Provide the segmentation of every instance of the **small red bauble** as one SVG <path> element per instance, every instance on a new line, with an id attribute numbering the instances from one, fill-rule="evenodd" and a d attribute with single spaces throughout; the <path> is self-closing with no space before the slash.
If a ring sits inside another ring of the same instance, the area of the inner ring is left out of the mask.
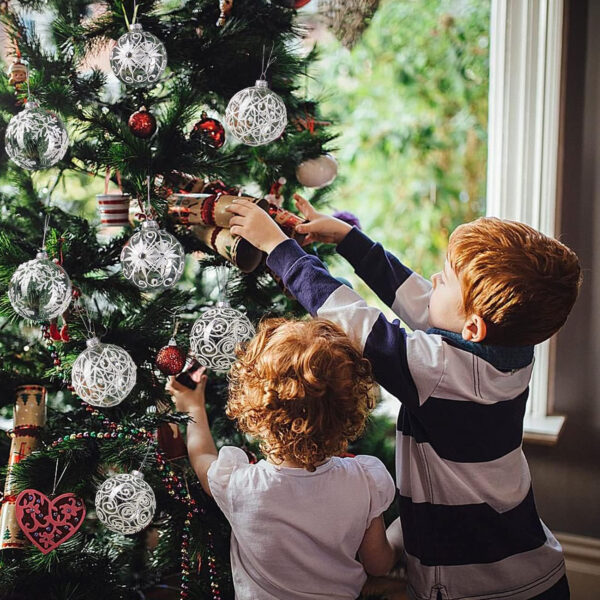
<path id="1" fill-rule="evenodd" d="M 156 119 L 145 107 L 141 107 L 140 110 L 132 114 L 129 119 L 128 125 L 133 135 L 139 138 L 146 139 L 150 137 L 155 133 L 157 126 Z"/>
<path id="2" fill-rule="evenodd" d="M 200 121 L 195 124 L 191 132 L 190 137 L 195 140 L 200 140 L 202 141 L 211 147 L 217 149 L 221 148 L 225 142 L 225 130 L 223 126 L 218 120 L 208 117 L 206 112 L 202 112 Z"/>
<path id="3" fill-rule="evenodd" d="M 156 367 L 165 375 L 177 375 L 182 371 L 185 365 L 186 357 L 186 352 L 177 346 L 175 340 L 171 339 L 168 345 L 162 348 L 158 353 L 155 360 Z"/>

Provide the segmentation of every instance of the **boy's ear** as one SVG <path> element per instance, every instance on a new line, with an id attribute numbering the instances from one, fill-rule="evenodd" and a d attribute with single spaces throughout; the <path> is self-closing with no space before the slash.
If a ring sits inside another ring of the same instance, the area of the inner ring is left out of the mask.
<path id="1" fill-rule="evenodd" d="M 481 342 L 485 339 L 487 332 L 487 328 L 483 318 L 475 314 L 468 316 L 463 326 L 462 336 L 466 341 Z"/>

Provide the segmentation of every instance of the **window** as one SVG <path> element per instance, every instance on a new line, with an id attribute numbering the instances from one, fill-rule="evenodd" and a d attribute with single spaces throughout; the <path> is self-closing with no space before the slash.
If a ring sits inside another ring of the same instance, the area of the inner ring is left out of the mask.
<path id="1" fill-rule="evenodd" d="M 563 35 L 563 0 L 492 0 L 491 26 L 487 198 L 487 214 L 522 221 L 551 236 L 555 236 L 558 230 L 557 220 L 559 161 L 560 100 Z M 537 347 L 529 402 L 525 422 L 526 437 L 549 442 L 556 440 L 564 422 L 564 417 L 551 415 L 554 343 L 553 339 Z"/>

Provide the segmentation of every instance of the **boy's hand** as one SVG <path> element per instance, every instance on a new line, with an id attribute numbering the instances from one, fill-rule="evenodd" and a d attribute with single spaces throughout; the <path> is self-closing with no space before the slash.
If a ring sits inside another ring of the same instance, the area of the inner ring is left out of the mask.
<path id="1" fill-rule="evenodd" d="M 164 389 L 172 395 L 175 406 L 178 412 L 185 412 L 192 413 L 196 410 L 205 410 L 205 392 L 207 377 L 205 373 L 206 367 L 202 367 L 190 374 L 193 381 L 197 383 L 196 389 L 192 390 L 178 382 L 173 376 L 170 376 Z"/>
<path id="2" fill-rule="evenodd" d="M 296 226 L 296 232 L 304 234 L 308 234 L 304 243 L 317 242 L 330 243 L 339 244 L 352 228 L 349 224 L 333 217 L 316 211 L 308 201 L 299 195 L 295 193 L 296 206 L 303 216 L 310 222 Z"/>
<path id="3" fill-rule="evenodd" d="M 250 243 L 266 253 L 270 253 L 277 245 L 288 238 L 266 211 L 255 204 L 243 198 L 236 198 L 233 202 L 226 210 L 234 214 L 230 221 L 230 230 L 232 234 L 240 236 L 244 238 Z"/>

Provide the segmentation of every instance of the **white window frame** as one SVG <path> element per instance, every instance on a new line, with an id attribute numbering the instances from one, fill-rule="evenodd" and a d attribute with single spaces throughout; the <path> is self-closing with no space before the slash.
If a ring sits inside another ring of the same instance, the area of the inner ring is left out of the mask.
<path id="1" fill-rule="evenodd" d="M 525 222 L 548 235 L 556 236 L 558 229 L 559 209 L 558 186 L 560 163 L 560 114 L 564 0 L 491 0 L 490 43 L 489 129 L 487 179 L 487 215 Z M 551 444 L 556 441 L 564 423 L 564 416 L 552 415 L 555 339 L 536 346 L 530 395 L 525 420 L 525 437 Z"/>

